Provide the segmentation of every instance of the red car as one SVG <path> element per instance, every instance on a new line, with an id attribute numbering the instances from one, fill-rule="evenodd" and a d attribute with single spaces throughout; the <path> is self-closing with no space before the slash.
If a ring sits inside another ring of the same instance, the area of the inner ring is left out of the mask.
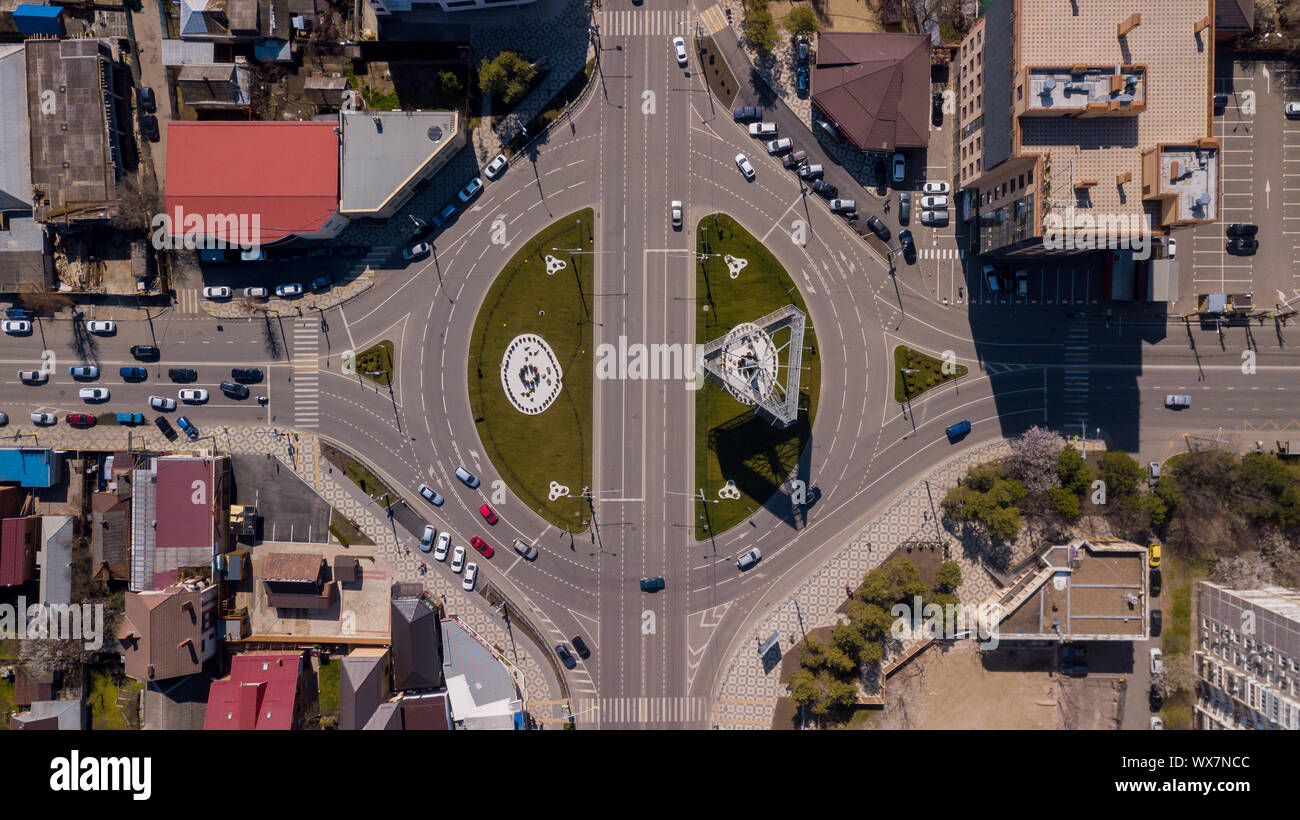
<path id="1" fill-rule="evenodd" d="M 71 425 L 82 426 L 86 427 L 93 426 L 96 422 L 96 416 L 92 414 L 78 413 L 71 413 L 67 415 L 67 423 Z"/>
<path id="2" fill-rule="evenodd" d="M 479 511 L 486 521 L 491 525 L 497 523 L 498 517 L 488 504 L 484 503 L 479 509 Z"/>
<path id="3" fill-rule="evenodd" d="M 492 558 L 494 554 L 494 548 L 488 544 L 480 536 L 473 536 L 470 540 L 471 545 L 486 558 Z"/>

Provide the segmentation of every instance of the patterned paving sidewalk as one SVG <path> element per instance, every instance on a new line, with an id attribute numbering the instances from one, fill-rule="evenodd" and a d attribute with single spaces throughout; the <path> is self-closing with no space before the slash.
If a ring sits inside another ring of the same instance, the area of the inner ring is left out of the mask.
<path id="1" fill-rule="evenodd" d="M 986 570 L 976 561 L 963 554 L 955 538 L 934 520 L 941 499 L 970 465 L 1004 456 L 1010 451 L 1007 441 L 998 441 L 956 457 L 913 485 L 799 586 L 794 595 L 771 609 L 757 625 L 756 634 L 765 637 L 777 632 L 783 654 L 799 641 L 804 632 L 839 622 L 835 610 L 846 599 L 845 585 L 856 587 L 866 573 L 882 562 L 899 544 L 909 541 L 950 540 L 950 558 L 960 565 L 964 582 L 956 592 L 963 603 L 979 603 L 995 595 L 996 585 Z M 777 699 L 788 694 L 786 685 L 780 681 L 780 665 L 766 673 L 754 642 L 744 641 L 730 659 L 715 699 L 712 723 L 722 729 L 770 729 Z"/>
<path id="2" fill-rule="evenodd" d="M 214 317 L 224 319 L 238 319 L 265 315 L 283 317 L 301 315 L 305 312 L 326 310 L 343 304 L 370 289 L 374 285 L 375 274 L 367 268 L 359 266 L 353 269 L 352 277 L 346 284 L 334 286 L 320 293 L 305 292 L 300 298 L 282 299 L 274 296 L 261 303 L 237 297 L 229 300 L 216 301 L 205 299 L 199 299 L 200 309 Z"/>

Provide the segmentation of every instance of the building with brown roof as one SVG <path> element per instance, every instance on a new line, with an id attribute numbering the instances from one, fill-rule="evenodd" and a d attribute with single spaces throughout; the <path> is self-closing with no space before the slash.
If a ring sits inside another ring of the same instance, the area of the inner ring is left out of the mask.
<path id="1" fill-rule="evenodd" d="M 28 706 L 39 701 L 47 701 L 53 699 L 54 683 L 54 675 L 53 671 L 36 669 L 23 665 L 16 668 L 14 678 L 13 703 L 18 706 Z"/>
<path id="2" fill-rule="evenodd" d="M 36 556 L 40 546 L 39 539 L 41 516 L 26 516 L 28 517 L 0 519 L 0 587 L 11 586 L 19 586 L 35 579 Z"/>
<path id="3" fill-rule="evenodd" d="M 115 638 L 120 646 L 127 676 L 146 682 L 166 679 L 197 673 L 216 655 L 217 586 L 199 580 L 176 584 L 160 591 L 127 592 L 124 616 Z"/>
<path id="4" fill-rule="evenodd" d="M 930 39 L 922 35 L 826 32 L 817 34 L 816 60 L 811 73 L 811 97 L 817 110 L 860 150 L 891 152 L 900 149 L 928 146 L 930 101 Z"/>
<path id="5" fill-rule="evenodd" d="M 1255 7 L 1254 0 L 1214 0 L 1214 27 L 1216 43 L 1220 43 L 1242 36 L 1247 36 L 1253 32 Z"/>
<path id="6" fill-rule="evenodd" d="M 91 530 L 92 564 L 94 571 L 93 580 L 102 583 L 124 583 L 129 580 L 131 531 L 131 500 L 129 496 L 121 497 L 116 492 L 97 492 L 92 495 Z"/>
<path id="7" fill-rule="evenodd" d="M 342 730 L 359 730 L 365 726 L 382 703 L 388 699 L 391 693 L 391 657 L 386 647 L 356 647 L 340 660 L 340 708 L 338 728 Z"/>
<path id="8" fill-rule="evenodd" d="M 327 579 L 327 564 L 324 556 L 318 553 L 276 553 L 267 557 L 262 567 L 262 580 L 266 594 L 268 606 L 279 609 L 297 609 L 318 610 L 331 608 L 337 598 L 337 582 Z"/>
<path id="9" fill-rule="evenodd" d="M 176 581 L 181 567 L 211 567 L 215 556 L 229 549 L 229 456 L 211 457 L 169 456 L 152 458 L 134 470 L 130 536 L 130 589 L 138 592 L 165 588 Z"/>

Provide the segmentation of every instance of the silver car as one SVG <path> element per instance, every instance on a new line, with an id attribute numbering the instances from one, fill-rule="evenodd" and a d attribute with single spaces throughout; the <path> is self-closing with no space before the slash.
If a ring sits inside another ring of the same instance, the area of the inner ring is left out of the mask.
<path id="1" fill-rule="evenodd" d="M 527 560 L 532 561 L 536 559 L 539 553 L 536 548 L 517 538 L 513 540 L 513 547 L 516 552 Z"/>
<path id="2" fill-rule="evenodd" d="M 738 570 L 744 571 L 756 565 L 762 556 L 760 551 L 757 547 L 749 550 L 738 557 L 737 563 Z"/>
<path id="3" fill-rule="evenodd" d="M 769 154 L 775 155 L 793 149 L 793 143 L 791 138 L 780 138 L 766 143 L 766 147 Z"/>
<path id="4" fill-rule="evenodd" d="M 450 566 L 453 573 L 460 573 L 464 567 L 466 552 L 464 546 L 456 546 L 453 551 L 452 558 Z"/>
<path id="5" fill-rule="evenodd" d="M 418 488 L 419 494 L 430 503 L 436 506 L 442 506 L 444 503 L 444 498 L 426 484 L 420 484 Z"/>
<path id="6" fill-rule="evenodd" d="M 148 399 L 149 406 L 153 409 L 163 411 L 171 411 L 176 409 L 176 400 L 169 397 L 151 395 Z"/>
<path id="7" fill-rule="evenodd" d="M 1191 406 L 1191 396 L 1187 394 L 1170 394 L 1166 396 L 1165 403 L 1167 407 L 1174 409 L 1183 408 L 1187 408 Z"/>
<path id="8" fill-rule="evenodd" d="M 433 542 L 436 535 L 436 529 L 431 525 L 426 525 L 421 536 L 419 543 L 419 548 L 424 552 L 431 552 Z"/>

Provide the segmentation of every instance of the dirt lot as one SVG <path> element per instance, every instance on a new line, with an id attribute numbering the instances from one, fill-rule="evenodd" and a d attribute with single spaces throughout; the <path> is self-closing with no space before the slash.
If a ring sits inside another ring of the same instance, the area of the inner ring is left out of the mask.
<path id="1" fill-rule="evenodd" d="M 811 6 L 817 14 L 818 20 L 822 30 L 842 32 L 882 32 L 885 28 L 881 25 L 879 12 L 880 0 L 817 0 L 817 2 L 793 2 L 789 0 L 774 0 L 768 8 L 778 24 L 788 15 L 791 9 L 798 5 Z"/>
<path id="2" fill-rule="evenodd" d="M 1002 649 L 982 655 L 973 641 L 961 641 L 949 648 L 932 647 L 887 681 L 885 709 L 863 724 L 870 729 L 1113 729 L 1115 701 L 1112 678 L 1065 679 L 1049 673 L 1053 655 L 1050 649 Z"/>

